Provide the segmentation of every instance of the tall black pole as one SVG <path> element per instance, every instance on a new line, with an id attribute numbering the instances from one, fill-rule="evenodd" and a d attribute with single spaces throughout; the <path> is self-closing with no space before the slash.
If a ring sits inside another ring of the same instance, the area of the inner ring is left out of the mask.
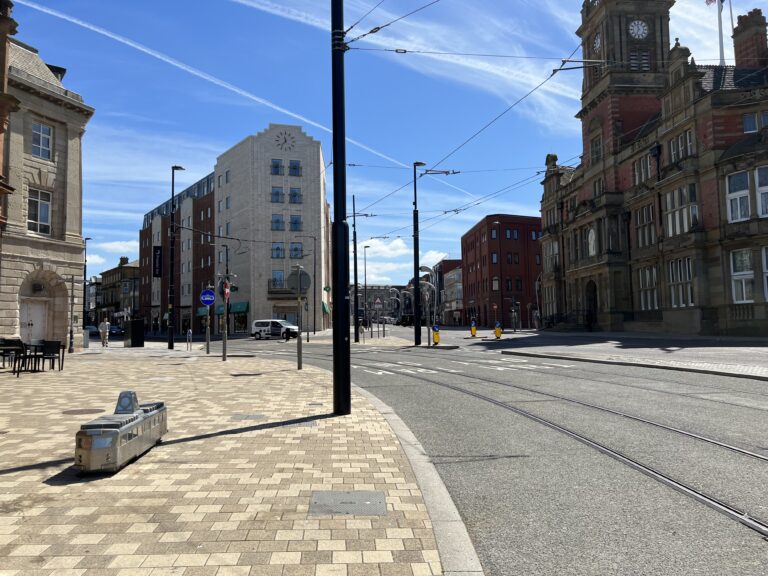
<path id="1" fill-rule="evenodd" d="M 317 275 L 317 237 L 313 235 L 313 281 L 314 285 L 313 298 L 313 334 L 316 334 L 317 318 L 317 292 L 318 288 Z M 307 330 L 307 338 L 308 336 L 309 330 Z"/>
<path id="2" fill-rule="evenodd" d="M 421 309 L 419 255 L 419 220 L 417 198 L 417 167 L 425 165 L 420 162 L 414 162 L 413 167 L 413 186 L 414 190 L 413 211 L 413 229 L 414 263 L 413 311 L 414 313 L 414 346 L 421 346 Z"/>
<path id="3" fill-rule="evenodd" d="M 352 195 L 353 210 L 352 214 L 353 220 L 353 257 L 354 279 L 354 298 L 353 303 L 354 325 L 354 339 L 355 343 L 359 343 L 359 326 L 358 307 L 359 303 L 358 282 L 357 244 L 356 227 L 356 212 L 355 195 Z"/>
<path id="4" fill-rule="evenodd" d="M 175 287 L 174 283 L 175 261 L 175 239 L 176 235 L 175 222 L 175 176 L 176 166 L 171 167 L 172 176 L 171 199 L 171 221 L 170 226 L 171 230 L 169 264 L 169 279 L 168 302 L 168 350 L 174 350 L 174 331 L 175 327 L 174 316 Z"/>
<path id="5" fill-rule="evenodd" d="M 331 0 L 333 142 L 334 180 L 334 219 L 332 230 L 334 256 L 333 261 L 333 287 L 334 409 L 335 415 L 346 415 L 351 413 L 351 355 L 349 333 L 349 232 L 346 217 L 346 175 L 344 61 L 344 54 L 347 49 L 344 39 L 344 11 L 343 0 Z"/>
<path id="6" fill-rule="evenodd" d="M 368 304 L 367 295 L 367 250 L 368 246 L 364 246 L 364 287 L 363 304 L 364 320 L 370 324 L 367 314 L 367 308 Z"/>
<path id="7" fill-rule="evenodd" d="M 222 361 L 226 361 L 227 359 L 228 324 L 229 316 L 229 296 L 231 295 L 230 288 L 229 255 L 227 244 L 223 244 L 225 251 L 225 263 L 224 290 L 225 294 L 224 301 L 224 321 L 222 345 Z"/>
<path id="8" fill-rule="evenodd" d="M 84 239 L 84 265 L 83 270 L 84 274 L 83 293 L 83 328 L 85 328 L 87 324 L 87 292 L 88 288 L 87 273 L 87 241 L 92 239 L 89 236 Z"/>

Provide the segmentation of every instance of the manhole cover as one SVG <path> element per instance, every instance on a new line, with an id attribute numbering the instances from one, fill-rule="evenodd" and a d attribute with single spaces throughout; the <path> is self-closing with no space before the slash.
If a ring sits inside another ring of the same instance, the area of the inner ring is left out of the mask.
<path id="1" fill-rule="evenodd" d="M 232 420 L 236 420 L 240 421 L 245 420 L 263 420 L 267 418 L 262 414 L 236 414 L 231 417 Z"/>
<path id="2" fill-rule="evenodd" d="M 309 515 L 348 515 L 371 516 L 384 516 L 387 512 L 385 497 L 384 493 L 379 491 L 313 491 L 310 498 Z"/>
<path id="3" fill-rule="evenodd" d="M 63 411 L 62 414 L 69 415 L 81 415 L 101 413 L 105 411 L 103 409 L 87 408 L 81 409 L 74 409 Z"/>
<path id="4" fill-rule="evenodd" d="M 323 406 L 324 404 L 320 402 L 311 402 L 306 405 L 310 406 Z"/>

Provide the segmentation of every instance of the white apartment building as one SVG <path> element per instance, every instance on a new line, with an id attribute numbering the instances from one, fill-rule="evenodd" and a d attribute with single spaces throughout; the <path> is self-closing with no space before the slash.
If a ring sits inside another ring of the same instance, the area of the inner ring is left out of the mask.
<path id="1" fill-rule="evenodd" d="M 245 139 L 218 157 L 215 169 L 216 267 L 218 274 L 224 274 L 228 260 L 229 272 L 237 276 L 234 281 L 239 290 L 231 294 L 231 329 L 235 332 L 246 332 L 254 319 L 283 318 L 297 323 L 298 301 L 288 288 L 288 275 L 300 265 L 310 276 L 312 283 L 302 307 L 302 329 L 307 330 L 321 330 L 330 325 L 330 291 L 323 288 L 330 287 L 330 214 L 326 196 L 324 159 L 320 142 L 307 135 L 298 125 L 270 124 L 266 130 Z"/>
<path id="2" fill-rule="evenodd" d="M 305 134 L 299 126 L 273 124 L 262 132 L 248 137 L 219 156 L 214 171 L 176 195 L 175 290 L 175 334 L 184 334 L 190 326 L 195 334 L 204 334 L 209 311 L 214 335 L 223 331 L 224 307 L 220 294 L 210 311 L 200 303 L 200 292 L 209 286 L 217 286 L 228 267 L 238 291 L 231 291 L 229 333 L 249 333 L 253 320 L 275 318 L 297 321 L 297 300 L 288 287 L 288 276 L 298 264 L 310 276 L 312 284 L 302 305 L 302 329 L 321 330 L 330 326 L 330 286 L 330 210 L 326 199 L 324 162 L 320 143 Z M 169 199 L 145 215 L 140 237 L 140 306 L 146 330 L 156 334 L 167 331 L 171 200 Z M 162 250 L 160 270 L 153 270 L 153 252 Z"/>

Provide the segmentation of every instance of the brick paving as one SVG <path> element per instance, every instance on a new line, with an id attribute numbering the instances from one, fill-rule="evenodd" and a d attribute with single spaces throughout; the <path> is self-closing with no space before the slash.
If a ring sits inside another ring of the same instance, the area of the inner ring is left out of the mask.
<path id="1" fill-rule="evenodd" d="M 232 357 L 226 362 L 200 352 L 164 351 L 158 343 L 143 349 L 99 349 L 67 356 L 64 370 L 12 377 L 8 368 L 0 372 L 0 576 L 55 575 L 378 576 L 429 576 L 443 573 L 432 525 L 406 455 L 386 421 L 364 397 L 353 392 L 353 414 L 333 418 L 331 374 L 307 366 L 299 373 L 292 362 L 271 359 Z M 68 410 L 89 408 L 111 413 L 120 390 L 136 390 L 140 401 L 161 400 L 168 406 L 169 432 L 162 443 L 116 474 L 77 476 L 71 468 L 75 433 L 81 424 L 99 415 L 65 415 Z M 327 490 L 383 491 L 388 508 L 385 516 L 313 516 L 308 513 L 311 492 Z"/>

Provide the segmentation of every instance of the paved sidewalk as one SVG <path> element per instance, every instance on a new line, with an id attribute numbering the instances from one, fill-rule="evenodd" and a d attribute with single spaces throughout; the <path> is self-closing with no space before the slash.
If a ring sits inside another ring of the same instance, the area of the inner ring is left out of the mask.
<path id="1" fill-rule="evenodd" d="M 0 576 L 55 575 L 378 576 L 423 576 L 443 574 L 433 526 L 406 455 L 384 417 L 366 398 L 354 391 L 351 416 L 332 417 L 331 374 L 308 366 L 299 374 L 290 361 L 234 357 L 225 362 L 200 352 L 167 351 L 156 345 L 145 349 L 99 348 L 66 357 L 65 370 L 23 375 L 17 379 L 0 368 Z M 169 432 L 162 443 L 116 474 L 79 477 L 70 468 L 77 428 L 103 411 L 111 414 L 120 390 L 135 389 L 141 402 L 164 400 L 169 409 Z M 386 498 L 386 516 L 309 515 L 312 492 L 327 491 L 382 491 Z M 73 410 L 92 409 L 92 414 L 67 414 Z"/>
<path id="2" fill-rule="evenodd" d="M 642 366 L 755 379 L 768 381 L 768 347 L 764 339 L 752 338 L 715 338 L 675 336 L 656 334 L 612 333 L 577 333 L 569 334 L 528 332 L 505 338 L 503 353 L 524 356 L 553 358 L 632 366 Z"/>

